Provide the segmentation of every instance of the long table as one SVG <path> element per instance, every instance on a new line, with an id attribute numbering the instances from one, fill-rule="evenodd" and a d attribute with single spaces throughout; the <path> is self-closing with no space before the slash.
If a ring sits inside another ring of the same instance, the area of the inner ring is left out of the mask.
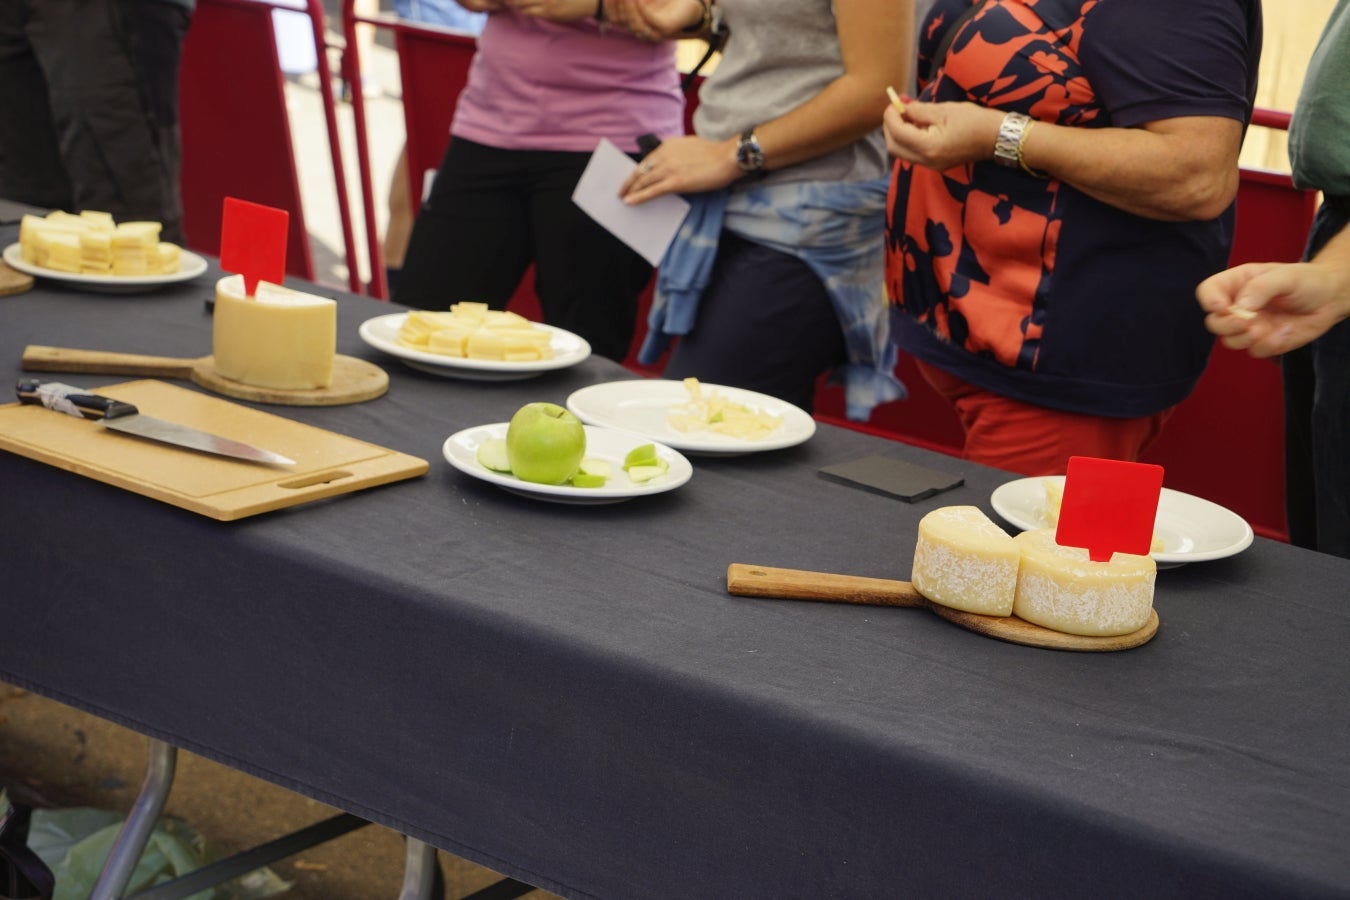
<path id="1" fill-rule="evenodd" d="M 573 898 L 989 896 L 1346 896 L 1350 891 L 1350 562 L 1260 539 L 1238 556 L 1159 572 L 1157 637 L 1138 649 L 1102 654 L 1036 650 L 983 637 L 919 610 L 729 597 L 724 572 L 733 561 L 907 579 L 919 517 L 941 504 L 988 505 L 1006 474 L 832 426 L 795 449 L 734 457 L 694 457 L 695 476 L 679 490 L 607 506 L 568 506 L 521 497 L 455 471 L 440 457 L 443 439 L 464 427 L 506 420 L 524 401 L 563 401 L 575 388 L 630 376 L 601 358 L 523 381 L 473 382 L 418 372 L 365 346 L 357 327 L 390 306 L 340 294 L 338 351 L 384 364 L 392 386 L 379 400 L 341 407 L 266 407 L 269 411 L 431 460 L 427 476 L 227 524 L 17 456 L 0 452 L 0 678 L 367 818 L 505 874 Z M 140 295 L 93 294 L 42 280 L 34 291 L 0 299 L 0 369 L 16 380 L 27 343 L 183 356 L 209 353 L 214 268 L 196 281 Z M 818 469 L 874 453 L 963 474 L 965 485 L 913 505 L 825 480 Z M 127 378 L 71 374 L 61 379 L 93 388 Z"/>

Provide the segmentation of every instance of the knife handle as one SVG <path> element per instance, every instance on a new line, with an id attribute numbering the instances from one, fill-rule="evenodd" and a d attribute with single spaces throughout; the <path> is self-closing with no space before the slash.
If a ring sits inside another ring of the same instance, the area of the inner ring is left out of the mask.
<path id="1" fill-rule="evenodd" d="M 100 395 L 89 393 L 80 388 L 53 382 L 43 382 L 39 379 L 23 378 L 18 381 L 16 389 L 17 396 L 22 403 L 40 404 L 49 409 L 88 419 L 109 419 L 138 414 L 138 408 L 132 404 Z"/>

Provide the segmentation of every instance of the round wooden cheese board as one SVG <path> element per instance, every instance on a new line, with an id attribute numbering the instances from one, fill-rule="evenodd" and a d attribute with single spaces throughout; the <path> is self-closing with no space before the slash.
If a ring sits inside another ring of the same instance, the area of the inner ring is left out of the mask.
<path id="1" fill-rule="evenodd" d="M 221 376 L 215 369 L 213 357 L 178 358 L 33 345 L 28 345 L 23 352 L 22 366 L 25 371 L 70 372 L 129 375 L 189 380 L 211 391 L 234 398 L 279 405 L 306 406 L 327 406 L 351 404 L 378 398 L 388 391 L 388 374 L 381 368 L 367 361 L 339 354 L 335 357 L 331 382 L 327 387 L 303 390 L 288 390 L 253 386 Z"/>
<path id="2" fill-rule="evenodd" d="M 34 279 L 32 275 L 17 271 L 4 262 L 0 262 L 0 297 L 24 292 L 34 287 Z"/>
<path id="3" fill-rule="evenodd" d="M 1004 617 L 983 615 L 946 607 L 928 600 L 908 582 L 902 581 L 749 565 L 734 563 L 729 566 L 727 574 L 728 591 L 733 595 L 767 598 L 796 599 L 921 608 L 926 607 L 941 617 L 975 632 L 1009 642 L 1047 649 L 1096 652 L 1130 649 L 1148 642 L 1157 632 L 1160 623 L 1153 609 L 1146 624 L 1135 632 L 1116 636 L 1083 636 L 1056 631 L 1013 616 Z"/>

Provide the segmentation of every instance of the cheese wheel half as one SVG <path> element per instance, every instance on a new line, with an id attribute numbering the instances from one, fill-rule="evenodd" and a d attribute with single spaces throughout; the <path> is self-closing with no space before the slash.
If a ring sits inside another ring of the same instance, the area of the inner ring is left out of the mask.
<path id="1" fill-rule="evenodd" d="M 327 387 L 331 382 L 336 346 L 336 302 L 331 299 L 297 291 L 266 282 L 259 282 L 254 296 L 245 296 L 242 275 L 230 275 L 218 281 L 213 318 L 213 352 L 215 369 L 222 376 L 251 386 L 287 390 L 303 390 Z"/>
<path id="2" fill-rule="evenodd" d="M 950 506 L 933 510 L 920 520 L 911 580 L 916 590 L 929 600 L 948 607 L 991 616 L 1007 616 L 1012 613 L 1018 574 L 1020 552 L 1014 540 L 975 506 Z"/>
<path id="3" fill-rule="evenodd" d="M 1020 533 L 1015 540 L 1021 552 L 1021 566 L 1013 611 L 1020 618 L 1060 632 L 1089 636 L 1109 636 L 1129 634 L 1143 627 L 1149 619 L 1153 601 L 1156 565 L 1151 556 L 1117 553 L 1107 562 L 1092 562 L 1086 549 L 1058 545 L 1055 540 L 1055 529 L 1040 529 Z"/>

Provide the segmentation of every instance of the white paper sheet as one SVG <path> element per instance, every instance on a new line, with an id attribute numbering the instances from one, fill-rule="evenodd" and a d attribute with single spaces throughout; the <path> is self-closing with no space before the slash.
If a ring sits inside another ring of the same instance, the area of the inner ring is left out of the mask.
<path id="1" fill-rule="evenodd" d="M 689 204 L 679 195 L 665 195 L 636 206 L 628 206 L 619 198 L 619 190 L 624 181 L 636 167 L 636 163 L 609 140 L 602 139 L 587 166 L 573 194 L 574 202 L 600 224 L 654 265 L 658 265 L 688 212 Z"/>

